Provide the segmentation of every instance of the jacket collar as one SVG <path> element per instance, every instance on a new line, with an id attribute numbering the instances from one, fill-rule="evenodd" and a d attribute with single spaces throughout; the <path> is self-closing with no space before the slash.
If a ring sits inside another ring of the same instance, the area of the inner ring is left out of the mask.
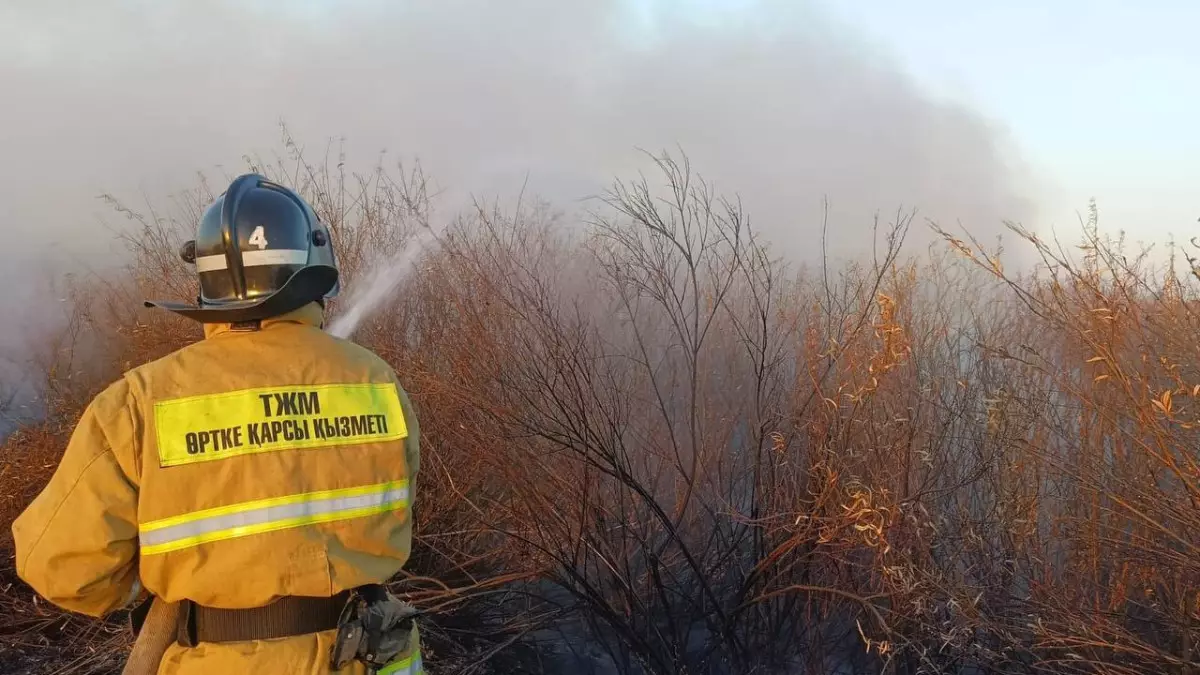
<path id="1" fill-rule="evenodd" d="M 324 320 L 324 310 L 318 303 L 312 302 L 300 308 L 288 313 L 262 320 L 260 328 L 265 329 L 278 324 L 297 324 L 318 327 L 322 327 Z M 222 334 L 232 332 L 231 323 L 209 323 L 204 325 L 205 338 L 209 339 Z"/>

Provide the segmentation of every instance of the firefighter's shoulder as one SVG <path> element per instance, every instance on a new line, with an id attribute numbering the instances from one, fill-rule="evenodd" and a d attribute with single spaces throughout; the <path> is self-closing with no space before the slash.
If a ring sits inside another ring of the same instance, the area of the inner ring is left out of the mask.
<path id="1" fill-rule="evenodd" d="M 210 348 L 204 339 L 179 348 L 159 357 L 128 369 L 124 374 L 123 378 L 135 394 L 146 390 L 146 383 L 161 381 L 185 370 L 184 366 L 190 354 Z"/>
<path id="2" fill-rule="evenodd" d="M 341 357 L 366 367 L 373 372 L 387 373 L 395 378 L 396 372 L 392 365 L 373 351 L 350 340 L 328 335 L 329 339 L 335 344 Z"/>

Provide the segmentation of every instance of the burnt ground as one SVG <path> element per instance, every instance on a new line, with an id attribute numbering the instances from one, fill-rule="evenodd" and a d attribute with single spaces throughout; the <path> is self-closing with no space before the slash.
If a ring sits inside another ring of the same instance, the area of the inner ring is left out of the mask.
<path id="1" fill-rule="evenodd" d="M 0 589 L 4 590 L 0 615 L 0 674 L 13 675 L 117 675 L 123 665 L 132 634 L 128 627 L 127 614 L 119 611 L 102 621 L 62 611 L 37 598 L 31 589 L 17 579 L 8 556 L 0 573 Z"/>

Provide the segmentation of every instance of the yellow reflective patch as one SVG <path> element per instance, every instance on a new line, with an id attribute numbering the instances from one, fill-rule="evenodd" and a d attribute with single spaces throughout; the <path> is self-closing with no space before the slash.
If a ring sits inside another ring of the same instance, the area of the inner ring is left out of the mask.
<path id="1" fill-rule="evenodd" d="M 294 450 L 399 440 L 408 435 L 399 396 L 393 383 L 268 387 L 168 400 L 155 403 L 154 411 L 158 452 L 161 467 L 224 459 L 235 456 L 282 450 Z"/>

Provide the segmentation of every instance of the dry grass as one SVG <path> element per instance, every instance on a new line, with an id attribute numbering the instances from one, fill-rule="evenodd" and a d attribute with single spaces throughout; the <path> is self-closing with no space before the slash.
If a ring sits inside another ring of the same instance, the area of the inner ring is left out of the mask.
<path id="1" fill-rule="evenodd" d="M 568 228 L 546 205 L 526 203 L 510 212 L 482 205 L 460 218 L 419 274 L 355 337 L 394 364 L 419 405 L 425 447 L 413 561 L 396 588 L 439 613 L 427 628 L 433 672 L 587 672 L 584 662 L 622 673 L 884 672 L 891 673 L 1200 673 L 1200 492 L 1197 280 L 1190 270 L 1158 269 L 1098 235 L 1092 222 L 1076 252 L 1013 228 L 1021 243 L 1042 257 L 1038 271 L 1014 276 L 980 246 L 945 233 L 946 250 L 915 260 L 899 254 L 910 220 L 903 215 L 877 226 L 877 256 L 867 264 L 795 271 L 770 256 L 737 203 L 717 196 L 686 164 L 660 157 L 657 180 L 615 184 L 585 228 Z M 195 339 L 195 327 L 135 308 L 139 295 L 166 285 L 182 298 L 191 294 L 186 270 L 172 254 L 206 188 L 202 187 L 169 218 L 123 210 L 135 220 L 130 271 L 99 293 L 78 287 L 67 328 L 51 338 L 42 359 L 51 406 L 48 425 L 24 429 L 3 446 L 4 515 L 10 519 L 45 479 L 80 404 L 122 369 Z M 421 171 L 385 170 L 347 177 L 336 155 L 314 166 L 288 141 L 286 158 L 258 166 L 301 188 L 340 235 L 349 287 L 378 250 L 389 254 L 434 216 Z M 47 662 L 45 672 L 101 672 L 124 637 L 30 604 L 19 584 L 4 602 L 2 638 L 25 649 L 60 630 L 81 651 Z M 98 661 L 76 671 L 55 671 L 92 648 Z"/>

